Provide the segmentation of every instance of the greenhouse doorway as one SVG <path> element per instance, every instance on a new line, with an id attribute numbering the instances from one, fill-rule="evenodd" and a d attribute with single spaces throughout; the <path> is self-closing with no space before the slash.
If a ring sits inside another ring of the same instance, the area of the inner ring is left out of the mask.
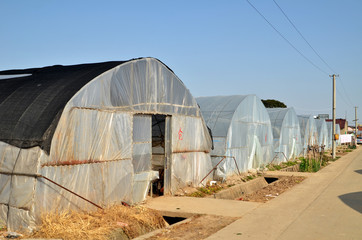
<path id="1" fill-rule="evenodd" d="M 170 139 L 171 135 L 170 130 L 171 132 L 170 124 L 171 116 L 157 114 L 152 116 L 152 150 L 151 167 L 153 171 L 159 171 L 159 179 L 153 181 L 152 186 L 152 196 L 161 196 L 170 191 L 169 187 L 170 179 L 171 174 L 169 174 L 170 165 L 171 149 Z"/>

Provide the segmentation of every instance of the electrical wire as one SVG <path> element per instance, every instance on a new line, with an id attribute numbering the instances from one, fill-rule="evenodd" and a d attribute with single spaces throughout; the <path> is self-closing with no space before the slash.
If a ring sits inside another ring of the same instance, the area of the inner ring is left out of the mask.
<path id="1" fill-rule="evenodd" d="M 309 42 L 299 30 L 287 15 L 285 12 L 276 1 L 277 0 L 273 0 L 273 1 L 278 8 L 293 27 L 296 31 L 307 44 L 319 58 L 332 72 L 336 73 L 336 71 L 330 67 L 330 66 L 312 46 Z M 341 78 L 339 78 L 339 82 L 340 82 L 345 96 L 348 101 L 348 102 L 343 99 L 343 96 L 342 98 L 347 104 L 348 105 L 353 106 L 353 104 L 349 96 L 344 87 L 343 82 Z M 340 93 L 341 96 L 344 94 Z M 338 89 L 337 90 L 338 92 Z"/>
<path id="2" fill-rule="evenodd" d="M 343 82 L 341 78 L 342 77 L 339 77 L 339 81 L 341 84 L 341 85 L 346 97 L 347 97 L 348 102 L 349 100 L 350 106 L 354 106 L 354 105 L 349 96 L 349 95 L 345 89 Z"/>
<path id="3" fill-rule="evenodd" d="M 295 25 L 286 14 L 275 0 L 272 1 L 275 3 L 275 4 L 283 14 L 289 22 L 302 38 L 308 45 L 319 58 L 332 72 L 335 72 L 330 66 L 320 55 L 312 46 L 303 35 L 298 29 Z"/>
<path id="4" fill-rule="evenodd" d="M 307 61 L 316 68 L 323 73 L 328 74 L 328 73 L 314 63 L 308 58 L 300 51 L 280 32 L 276 29 L 272 23 L 268 20 L 267 19 L 252 3 L 248 0 L 246 0 L 251 7 L 269 24 L 269 26 L 273 28 L 275 32 L 277 32 L 279 36 L 283 38 L 293 49 L 297 52 Z"/>

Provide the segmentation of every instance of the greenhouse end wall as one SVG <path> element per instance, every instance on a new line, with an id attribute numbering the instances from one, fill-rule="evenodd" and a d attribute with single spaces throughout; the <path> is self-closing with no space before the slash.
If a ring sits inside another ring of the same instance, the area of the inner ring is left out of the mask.
<path id="1" fill-rule="evenodd" d="M 221 161 L 215 173 L 215 178 L 224 178 L 229 175 L 236 174 L 240 171 L 245 172 L 252 169 L 257 169 L 271 161 L 273 152 L 272 147 L 273 141 L 270 120 L 265 108 L 260 99 L 253 95 L 243 96 L 238 95 L 234 96 L 226 96 L 204 97 L 196 98 L 199 104 L 206 123 L 212 131 L 214 142 L 214 150 L 211 152 L 213 167 Z"/>

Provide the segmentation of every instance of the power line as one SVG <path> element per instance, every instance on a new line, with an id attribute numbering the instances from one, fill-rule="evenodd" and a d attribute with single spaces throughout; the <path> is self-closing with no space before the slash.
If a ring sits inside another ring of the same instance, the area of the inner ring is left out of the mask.
<path id="1" fill-rule="evenodd" d="M 320 55 L 312 46 L 304 36 L 295 25 L 287 15 L 285 12 L 276 1 L 277 0 L 273 0 L 273 1 L 289 22 L 302 38 L 308 45 L 319 58 L 332 72 L 336 72 L 330 66 Z M 343 82 L 341 78 L 339 78 L 339 82 L 340 82 L 345 96 L 348 101 L 349 102 L 345 101 L 347 104 L 353 106 L 353 104 L 347 92 L 344 87 Z M 342 96 L 342 95 L 340 92 L 339 94 Z M 337 90 L 338 92 L 338 89 Z"/>
<path id="2" fill-rule="evenodd" d="M 351 104 L 348 102 L 346 100 L 343 96 L 341 92 L 340 92 L 338 88 L 337 87 L 337 92 L 341 98 L 346 104 L 346 105 L 353 106 L 353 104 Z"/>
<path id="3" fill-rule="evenodd" d="M 251 7 L 269 24 L 269 26 L 273 28 L 279 35 L 280 36 L 297 52 L 307 61 L 316 68 L 320 71 L 326 74 L 328 74 L 327 72 L 322 69 L 314 63 L 309 59 L 301 52 L 285 37 L 276 29 L 272 23 L 268 21 L 266 17 L 248 0 L 246 0 Z"/>
<path id="4" fill-rule="evenodd" d="M 286 14 L 275 0 L 273 0 L 273 1 L 286 18 L 289 22 L 302 38 L 314 52 L 325 65 L 333 72 L 335 72 L 329 65 L 320 55 L 311 45 L 303 35 L 298 29 L 295 25 Z"/>
<path id="5" fill-rule="evenodd" d="M 340 82 L 343 90 L 351 106 L 353 106 L 354 105 L 350 98 L 349 97 L 349 96 L 346 90 L 345 89 L 344 85 L 341 78 L 340 77 Z"/>

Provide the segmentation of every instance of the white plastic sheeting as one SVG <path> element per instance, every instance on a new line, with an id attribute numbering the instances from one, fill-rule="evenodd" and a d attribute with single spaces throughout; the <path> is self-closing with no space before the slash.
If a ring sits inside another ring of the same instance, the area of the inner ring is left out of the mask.
<path id="1" fill-rule="evenodd" d="M 327 128 L 328 130 L 328 134 L 329 138 L 328 143 L 326 147 L 326 149 L 331 149 L 332 147 L 333 135 L 332 133 L 333 131 L 332 127 L 333 123 L 328 121 L 328 122 L 326 121 Z M 336 125 L 337 127 L 337 124 Z"/>
<path id="2" fill-rule="evenodd" d="M 298 115 L 299 122 L 301 130 L 301 135 L 303 144 L 304 154 L 306 154 L 308 149 L 308 147 L 318 144 L 318 133 L 316 125 L 315 120 L 312 115 L 308 116 Z"/>
<path id="3" fill-rule="evenodd" d="M 273 132 L 274 144 L 274 154 L 273 163 L 278 163 L 287 161 L 296 157 L 303 154 L 303 148 L 300 127 L 298 118 L 296 113 L 293 108 L 266 108 L 269 114 Z"/>
<path id="4" fill-rule="evenodd" d="M 331 135 L 329 133 L 326 121 L 323 119 L 315 119 L 316 124 L 318 133 L 318 145 L 320 146 L 320 150 L 323 145 L 325 149 L 328 149 Z"/>
<path id="5" fill-rule="evenodd" d="M 222 158 L 217 156 L 228 156 L 218 167 L 216 173 L 217 177 L 224 177 L 236 173 L 236 166 L 233 157 L 235 158 L 239 169 L 244 172 L 250 169 L 256 169 L 270 162 L 273 157 L 273 139 L 271 125 L 269 116 L 263 104 L 259 98 L 254 95 L 250 95 L 242 96 L 239 95 L 235 96 L 200 97 L 196 99 L 200 107 L 206 123 L 213 133 L 214 149 L 211 153 L 214 167 Z"/>
<path id="6" fill-rule="evenodd" d="M 153 114 L 165 115 L 171 121 L 167 122 L 165 141 L 168 149 L 165 167 L 165 192 L 171 193 L 180 187 L 189 185 L 197 186 L 201 180 L 212 168 L 209 152 L 212 144 L 211 139 L 196 102 L 189 91 L 173 72 L 158 60 L 151 58 L 144 58 L 127 62 L 105 72 L 92 80 L 86 85 L 66 104 L 53 137 L 49 157 L 40 148 L 20 149 L 0 142 L 0 205 L 0 217 L 7 225 L 9 230 L 32 230 L 41 213 L 52 210 L 73 209 L 91 210 L 94 206 L 44 179 L 23 174 L 40 174 L 49 178 L 80 195 L 99 205 L 119 204 L 123 201 L 130 203 L 136 203 L 144 200 L 148 191 L 150 181 L 159 177 L 158 172 L 153 170 L 151 165 L 152 145 L 152 132 L 151 119 Z"/>

